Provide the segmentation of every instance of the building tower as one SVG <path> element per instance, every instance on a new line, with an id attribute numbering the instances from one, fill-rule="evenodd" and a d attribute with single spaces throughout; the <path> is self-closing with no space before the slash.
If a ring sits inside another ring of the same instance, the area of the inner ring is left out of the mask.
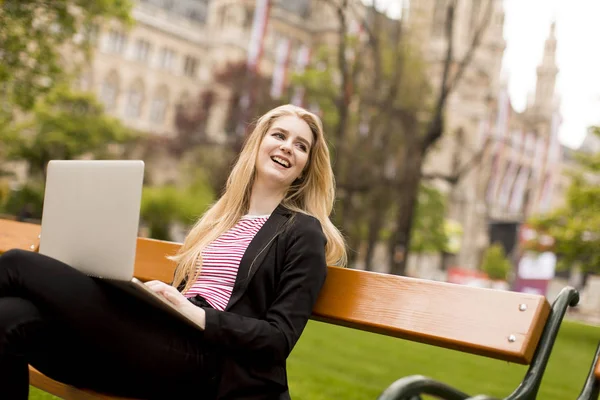
<path id="1" fill-rule="evenodd" d="M 555 34 L 556 23 L 553 22 L 550 29 L 550 34 L 546 40 L 541 64 L 537 67 L 537 77 L 535 95 L 532 107 L 537 114 L 548 116 L 551 114 L 555 105 L 555 97 L 554 93 L 558 68 L 556 64 L 556 52 L 557 40 Z"/>

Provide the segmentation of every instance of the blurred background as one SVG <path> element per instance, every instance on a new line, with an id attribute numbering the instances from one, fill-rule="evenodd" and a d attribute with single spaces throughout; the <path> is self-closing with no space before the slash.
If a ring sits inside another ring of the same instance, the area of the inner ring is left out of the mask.
<path id="1" fill-rule="evenodd" d="M 600 129 L 600 61 L 589 45 L 600 7 L 594 2 L 490 0 L 153 0 L 125 1 L 0 1 L 0 213 L 2 217 L 40 223 L 46 163 L 52 159 L 98 158 L 144 159 L 146 168 L 140 232 L 145 236 L 181 242 L 189 226 L 215 200 L 255 118 L 278 104 L 294 103 L 321 115 L 331 148 L 337 184 L 337 200 L 332 218 L 350 245 L 350 267 L 470 285 L 543 294 L 552 299 L 564 285 L 571 284 L 582 290 L 582 301 L 570 317 L 600 324 Z"/>

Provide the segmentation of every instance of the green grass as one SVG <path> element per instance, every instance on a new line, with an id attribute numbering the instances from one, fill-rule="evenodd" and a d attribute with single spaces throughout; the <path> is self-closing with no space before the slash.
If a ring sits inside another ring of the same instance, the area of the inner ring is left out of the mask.
<path id="1" fill-rule="evenodd" d="M 450 384 L 470 394 L 486 394 L 505 398 L 518 384 L 526 371 L 527 367 L 387 337 L 329 325 L 311 321 L 288 362 L 290 388 L 293 400 L 374 400 L 383 389 L 400 377 L 416 374 L 426 375 Z M 545 400 L 575 399 L 584 383 L 594 352 L 600 338 L 600 327 L 593 327 L 572 322 L 564 322 L 555 345 L 538 398 Z M 54 399 L 34 389 L 30 398 L 35 400 Z"/>

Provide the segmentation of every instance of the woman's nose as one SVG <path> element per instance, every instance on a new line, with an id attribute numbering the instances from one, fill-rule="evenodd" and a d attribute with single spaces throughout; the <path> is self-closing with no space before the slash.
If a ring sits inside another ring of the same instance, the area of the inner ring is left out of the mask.
<path id="1" fill-rule="evenodd" d="M 280 149 L 280 150 L 289 154 L 291 154 L 291 150 L 290 145 L 286 142 L 285 142 L 281 144 Z"/>

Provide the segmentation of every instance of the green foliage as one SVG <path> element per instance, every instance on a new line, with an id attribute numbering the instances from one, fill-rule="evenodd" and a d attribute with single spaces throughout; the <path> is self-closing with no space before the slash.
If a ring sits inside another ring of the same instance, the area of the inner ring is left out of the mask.
<path id="1" fill-rule="evenodd" d="M 506 257 L 503 247 L 499 244 L 494 244 L 486 250 L 481 267 L 481 270 L 487 274 L 490 279 L 495 280 L 505 280 L 512 267 L 511 262 Z"/>
<path id="2" fill-rule="evenodd" d="M 126 24 L 132 22 L 129 15 L 132 7 L 131 0 L 97 0 L 93 1 L 83 0 L 2 0 L 0 4 L 0 93 L 4 101 L 11 105 L 7 110 L 10 114 L 17 109 L 28 110 L 34 106 L 36 99 L 48 92 L 59 82 L 64 82 L 68 73 L 62 58 L 68 57 L 70 62 L 76 59 L 77 54 L 87 55 L 95 39 L 95 26 L 104 19 L 115 18 Z"/>
<path id="3" fill-rule="evenodd" d="M 125 143 L 134 139 L 135 135 L 131 130 L 123 126 L 120 121 L 104 114 L 103 106 L 98 102 L 92 94 L 74 92 L 62 85 L 53 90 L 46 98 L 36 104 L 30 116 L 18 124 L 6 127 L 0 131 L 0 141 L 5 149 L 7 159 L 25 160 L 29 166 L 29 173 L 35 178 L 44 178 L 46 165 L 51 159 L 62 159 L 67 160 L 91 154 L 99 158 L 111 158 L 107 146 L 111 144 Z"/>
<path id="4" fill-rule="evenodd" d="M 44 194 L 44 186 L 38 183 L 32 182 L 17 190 L 9 191 L 3 201 L 2 197 L 0 195 L 0 212 L 18 216 L 23 215 L 24 210 L 28 213 L 27 218 L 41 220 Z"/>
<path id="5" fill-rule="evenodd" d="M 411 245 L 411 251 L 419 253 L 435 253 L 443 251 L 447 251 L 448 241 L 447 233 L 445 227 L 446 201 L 445 197 L 441 192 L 434 188 L 426 185 L 421 185 L 412 232 Z"/>
<path id="6" fill-rule="evenodd" d="M 172 223 L 179 222 L 185 225 L 191 225 L 210 205 L 214 199 L 214 194 L 204 179 L 198 179 L 186 188 L 180 188 L 173 186 L 151 187 L 144 187 L 141 208 L 141 218 L 143 222 L 147 224 L 150 230 L 150 237 L 157 239 L 170 240 L 169 228 Z"/>
<path id="7" fill-rule="evenodd" d="M 585 271 L 589 272 L 600 273 L 600 153 L 594 154 L 582 154 L 577 157 L 579 169 L 573 172 L 572 182 L 567 192 L 565 206 L 553 212 L 549 215 L 539 216 L 530 222 L 532 227 L 551 236 L 555 241 L 554 250 L 561 259 L 559 266 L 569 268 L 578 265 Z M 591 133 L 600 136 L 600 128 L 591 128 Z"/>

